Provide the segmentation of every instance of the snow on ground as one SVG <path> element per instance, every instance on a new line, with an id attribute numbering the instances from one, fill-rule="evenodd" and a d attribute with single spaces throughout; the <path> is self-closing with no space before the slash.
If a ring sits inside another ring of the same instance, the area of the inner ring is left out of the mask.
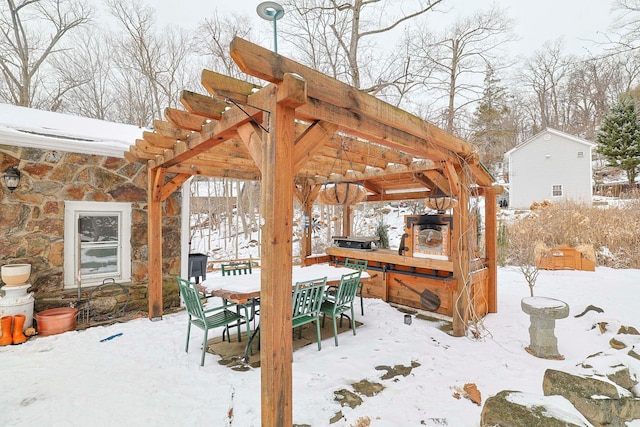
<path id="1" fill-rule="evenodd" d="M 594 324 L 605 321 L 617 332 L 617 325 L 640 326 L 637 308 L 640 302 L 640 270 L 618 270 L 598 267 L 595 272 L 565 271 L 542 271 L 535 289 L 536 295 L 560 299 L 570 305 L 570 317 L 555 322 L 559 350 L 566 360 L 543 360 L 527 354 L 529 318 L 520 309 L 520 300 L 528 295 L 527 284 L 515 268 L 500 268 L 498 276 L 499 286 L 498 313 L 488 315 L 482 322 L 484 339 L 454 338 L 438 329 L 438 323 L 414 318 L 411 325 L 404 324 L 403 314 L 380 300 L 365 299 L 365 316 L 357 312 L 356 318 L 363 323 L 355 335 L 341 334 L 339 347 L 333 346 L 333 338 L 324 340 L 321 352 L 312 344 L 294 352 L 293 371 L 294 423 L 327 426 L 331 417 L 340 410 L 345 418 L 332 426 L 352 426 L 359 417 L 370 417 L 372 426 L 436 426 L 479 427 L 481 408 L 465 398 L 457 399 L 452 396 L 466 383 L 476 383 L 483 400 L 505 389 L 517 390 L 532 394 L 532 404 L 542 393 L 543 374 L 547 367 L 572 372 L 586 357 L 598 352 L 619 354 L 607 344 L 615 332 L 602 332 Z M 0 426 L 169 426 L 198 425 L 247 427 L 260 425 L 260 368 L 244 372 L 234 371 L 217 363 L 218 356 L 207 354 L 204 367 L 199 366 L 202 333 L 197 329 L 192 331 L 189 354 L 184 352 L 187 318 L 183 311 L 154 322 L 144 319 L 46 337 L 36 337 L 21 345 L 0 347 Z M 334 399 L 334 392 L 364 379 L 383 384 L 385 389 L 373 397 L 363 397 L 363 403 L 354 409 L 340 406 Z M 419 363 L 408 376 L 385 380 L 377 366 L 409 365 Z M 591 304 L 601 307 L 605 313 L 591 311 L 579 318 L 574 317 Z M 640 352 L 640 336 L 628 336 L 626 343 Z M 633 360 L 630 372 L 640 376 L 640 362 Z M 104 343 L 99 340 L 119 333 L 123 334 Z"/>

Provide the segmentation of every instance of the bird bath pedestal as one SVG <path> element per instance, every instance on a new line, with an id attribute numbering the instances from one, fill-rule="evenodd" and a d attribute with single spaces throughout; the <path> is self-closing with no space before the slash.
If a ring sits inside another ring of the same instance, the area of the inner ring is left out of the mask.
<path id="1" fill-rule="evenodd" d="M 569 306 L 562 301 L 555 299 L 543 297 L 529 297 L 521 300 L 521 305 L 522 309 L 525 313 L 530 315 L 530 325 L 529 329 L 530 343 L 526 350 L 537 357 L 548 359 L 563 359 L 563 356 L 558 352 L 557 343 L 557 339 L 554 334 L 555 320 L 568 317 L 569 313 Z"/>

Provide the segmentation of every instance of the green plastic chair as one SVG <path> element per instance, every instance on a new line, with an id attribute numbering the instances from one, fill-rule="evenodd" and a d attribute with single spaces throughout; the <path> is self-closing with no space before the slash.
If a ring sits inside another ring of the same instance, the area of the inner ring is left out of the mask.
<path id="1" fill-rule="evenodd" d="M 318 350 L 321 351 L 321 337 L 319 319 L 320 311 L 320 307 L 322 303 L 327 277 L 324 278 L 298 282 L 295 285 L 293 293 L 292 306 L 292 327 L 295 328 L 311 322 L 315 322 L 317 335 Z M 299 330 L 299 337 L 301 337 L 301 330 Z"/>
<path id="2" fill-rule="evenodd" d="M 221 272 L 223 276 L 240 275 L 253 273 L 252 268 L 252 261 L 239 261 L 227 263 L 221 265 Z M 254 321 L 254 330 L 255 328 L 255 317 L 259 312 L 259 298 L 255 298 L 243 306 L 251 308 L 251 314 L 248 321 Z M 240 335 L 240 328 L 243 323 L 245 323 L 243 319 L 231 325 L 227 325 L 222 335 L 224 341 L 226 336 L 230 342 L 230 328 L 234 327 L 238 327 L 238 332 Z"/>
<path id="3" fill-rule="evenodd" d="M 222 264 L 221 269 L 223 276 L 236 275 L 248 274 L 252 274 L 252 266 L 250 261 L 246 261 L 242 262 L 234 262 Z"/>
<path id="4" fill-rule="evenodd" d="M 363 260 L 347 258 L 345 260 L 345 267 L 350 268 L 361 271 L 366 271 L 368 264 L 368 260 Z M 361 314 L 364 315 L 363 298 L 363 285 L 360 281 L 358 288 L 357 294 L 360 299 L 361 310 Z"/>
<path id="5" fill-rule="evenodd" d="M 347 316 L 353 331 L 353 334 L 356 335 L 355 319 L 354 314 L 353 302 L 358 289 L 361 273 L 361 271 L 355 271 L 355 272 L 342 275 L 341 280 L 335 293 L 325 295 L 320 310 L 323 315 L 323 326 L 326 315 L 332 316 L 335 345 L 338 346 L 338 337 L 336 316 L 341 315 L 341 320 L 345 312 L 350 311 L 351 317 Z"/>
<path id="6" fill-rule="evenodd" d="M 208 309 L 203 309 L 201 298 L 194 283 L 178 277 L 177 279 L 181 295 L 183 299 L 189 317 L 185 350 L 188 353 L 191 324 L 205 331 L 202 347 L 201 367 L 203 366 L 206 352 L 206 347 L 208 336 L 208 330 L 224 326 L 236 321 L 249 318 L 246 306 L 244 306 L 244 316 L 228 309 L 233 306 L 227 304 L 219 307 Z M 250 338 L 250 332 L 249 323 L 247 322 L 247 337 Z"/>

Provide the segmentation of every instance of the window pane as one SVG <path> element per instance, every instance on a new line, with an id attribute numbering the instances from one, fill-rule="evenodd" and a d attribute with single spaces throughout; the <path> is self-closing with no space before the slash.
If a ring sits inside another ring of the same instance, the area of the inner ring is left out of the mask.
<path id="1" fill-rule="evenodd" d="M 118 273 L 118 250 L 117 246 L 91 246 L 87 247 L 83 245 L 81 249 L 81 276 L 90 275 Z"/>
<path id="2" fill-rule="evenodd" d="M 82 242 L 118 242 L 118 216 L 116 215 L 103 216 L 95 215 L 88 216 L 84 215 L 79 217 L 79 230 Z"/>

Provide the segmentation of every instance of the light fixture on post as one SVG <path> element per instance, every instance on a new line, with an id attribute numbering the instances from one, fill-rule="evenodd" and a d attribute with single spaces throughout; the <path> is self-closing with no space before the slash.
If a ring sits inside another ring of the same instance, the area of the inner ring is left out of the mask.
<path id="1" fill-rule="evenodd" d="M 18 187 L 20 179 L 20 172 L 17 167 L 13 166 L 5 170 L 3 178 L 6 186 L 12 192 Z"/>
<path id="2" fill-rule="evenodd" d="M 337 180 L 329 181 L 323 184 L 318 194 L 318 198 L 320 202 L 326 205 L 350 205 L 364 201 L 367 197 L 367 191 L 363 184 L 356 182 L 343 181 L 342 178 Z M 335 164 L 339 159 L 340 162 L 340 171 L 342 174 L 342 158 L 344 147 L 341 147 L 330 172 L 332 171 Z"/>
<path id="3" fill-rule="evenodd" d="M 274 29 L 274 52 L 277 53 L 277 26 L 276 21 L 283 16 L 285 12 L 283 7 L 279 4 L 275 2 L 271 1 L 266 1 L 259 4 L 256 10 L 258 15 L 262 18 L 268 21 L 272 21 Z"/>

